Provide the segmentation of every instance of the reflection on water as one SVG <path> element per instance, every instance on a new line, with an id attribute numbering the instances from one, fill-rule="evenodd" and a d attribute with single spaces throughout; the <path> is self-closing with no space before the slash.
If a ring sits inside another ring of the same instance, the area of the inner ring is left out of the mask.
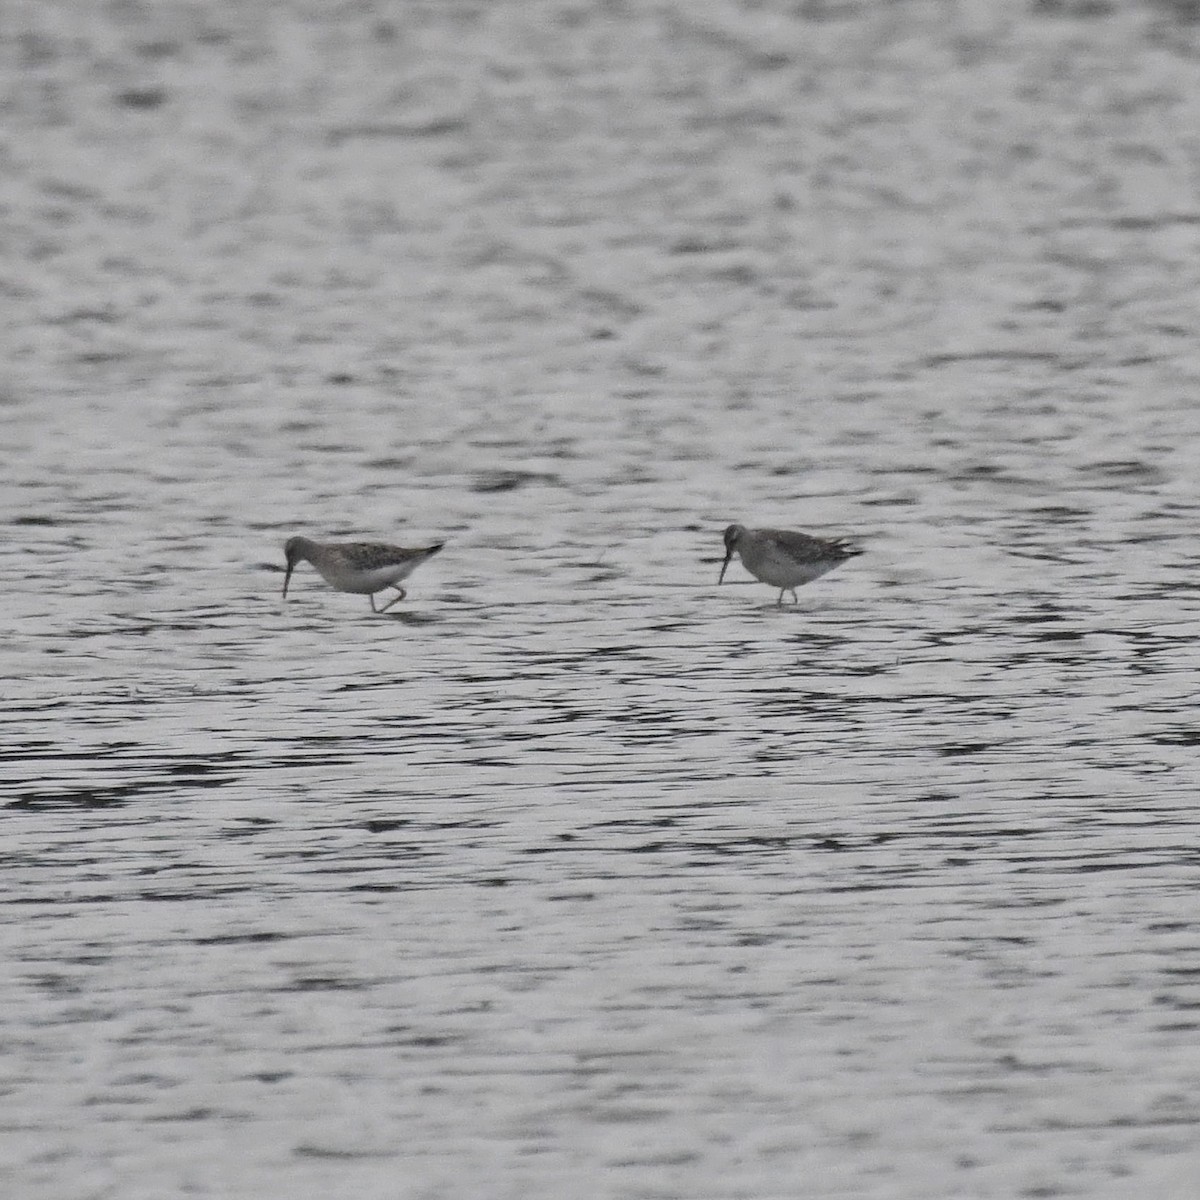
<path id="1" fill-rule="evenodd" d="M 256 17 L 214 5 L 205 31 L 168 5 L 134 33 L 117 10 L 79 26 L 73 5 L 46 4 L 6 66 L 14 120 L 50 146 L 36 173 L 14 158 L 12 211 L 37 313 L 9 317 L 14 381 L 0 399 L 7 574 L 0 796 L 4 811 L 6 1124 L 14 1196 L 626 1197 L 1190 1195 L 1197 1169 L 1195 691 L 1196 514 L 1189 228 L 1168 171 L 1195 85 L 1163 8 L 1143 30 L 1124 9 L 947 28 L 945 5 L 576 9 L 547 1 L 528 8 Z M 309 577 L 282 600 L 283 540 L 294 535 L 447 543 L 386 615 Z M 734 520 L 851 537 L 867 552 L 782 606 L 735 563 L 720 588 L 721 531 Z"/>

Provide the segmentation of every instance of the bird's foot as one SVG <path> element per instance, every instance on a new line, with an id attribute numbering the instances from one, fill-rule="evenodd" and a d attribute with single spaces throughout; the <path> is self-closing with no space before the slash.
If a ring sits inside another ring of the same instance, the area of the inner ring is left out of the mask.
<path id="1" fill-rule="evenodd" d="M 406 590 L 402 588 L 397 588 L 397 595 L 381 608 L 375 611 L 381 612 L 385 612 L 393 605 L 399 601 L 403 600 L 406 596 Z"/>

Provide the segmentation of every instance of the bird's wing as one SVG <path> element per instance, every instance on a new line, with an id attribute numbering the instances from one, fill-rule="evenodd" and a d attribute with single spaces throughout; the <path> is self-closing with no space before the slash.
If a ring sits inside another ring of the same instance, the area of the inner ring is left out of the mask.
<path id="1" fill-rule="evenodd" d="M 344 544 L 341 548 L 343 560 L 360 569 L 377 569 L 407 561 L 413 556 L 414 552 L 395 545 L 379 542 L 356 542 Z"/>
<path id="2" fill-rule="evenodd" d="M 787 556 L 801 562 L 819 559 L 827 556 L 833 543 L 801 532 L 775 529 L 764 529 L 759 533 Z"/>
<path id="3" fill-rule="evenodd" d="M 851 557 L 862 552 L 843 538 L 824 539 L 796 531 L 769 529 L 760 531 L 785 553 L 795 560 L 802 562 L 831 558 L 830 556 Z"/>

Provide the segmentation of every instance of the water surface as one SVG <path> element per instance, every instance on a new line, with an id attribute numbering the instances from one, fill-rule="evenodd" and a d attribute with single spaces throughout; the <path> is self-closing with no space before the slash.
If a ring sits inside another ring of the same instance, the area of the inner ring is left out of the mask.
<path id="1" fill-rule="evenodd" d="M 31 1200 L 142 1196 L 496 1198 L 1191 1196 L 1200 1160 L 1195 682 L 1196 275 L 1194 30 L 1164 6 L 715 5 L 352 6 L 336 13 L 164 4 L 141 16 L 58 1 L 20 9 L 0 74 L 11 124 L 6 382 L 0 407 L 7 625 L 0 797 L 4 807 L 3 1137 L 7 1193 Z M 284 603 L 281 543 L 295 534 L 448 543 L 383 617 L 300 568 Z M 732 520 L 855 537 L 867 552 L 785 604 L 735 566 L 718 589 L 722 528 Z"/>

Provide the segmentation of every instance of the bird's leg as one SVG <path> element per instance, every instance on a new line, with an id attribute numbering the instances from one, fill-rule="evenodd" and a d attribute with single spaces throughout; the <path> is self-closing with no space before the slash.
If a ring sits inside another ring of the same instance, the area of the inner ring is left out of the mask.
<path id="1" fill-rule="evenodd" d="M 790 589 L 794 603 L 798 604 L 798 597 L 795 588 Z"/>
<path id="2" fill-rule="evenodd" d="M 400 587 L 396 587 L 397 595 L 381 608 L 376 611 L 384 612 L 394 604 L 399 601 L 404 599 L 406 595 L 406 590 Z"/>
<path id="3" fill-rule="evenodd" d="M 784 596 L 786 589 L 781 589 L 779 595 L 777 599 L 777 607 L 782 607 L 783 596 Z"/>
<path id="4" fill-rule="evenodd" d="M 371 606 L 372 612 L 376 612 L 380 611 L 375 607 L 374 594 L 369 592 L 369 601 Z"/>

